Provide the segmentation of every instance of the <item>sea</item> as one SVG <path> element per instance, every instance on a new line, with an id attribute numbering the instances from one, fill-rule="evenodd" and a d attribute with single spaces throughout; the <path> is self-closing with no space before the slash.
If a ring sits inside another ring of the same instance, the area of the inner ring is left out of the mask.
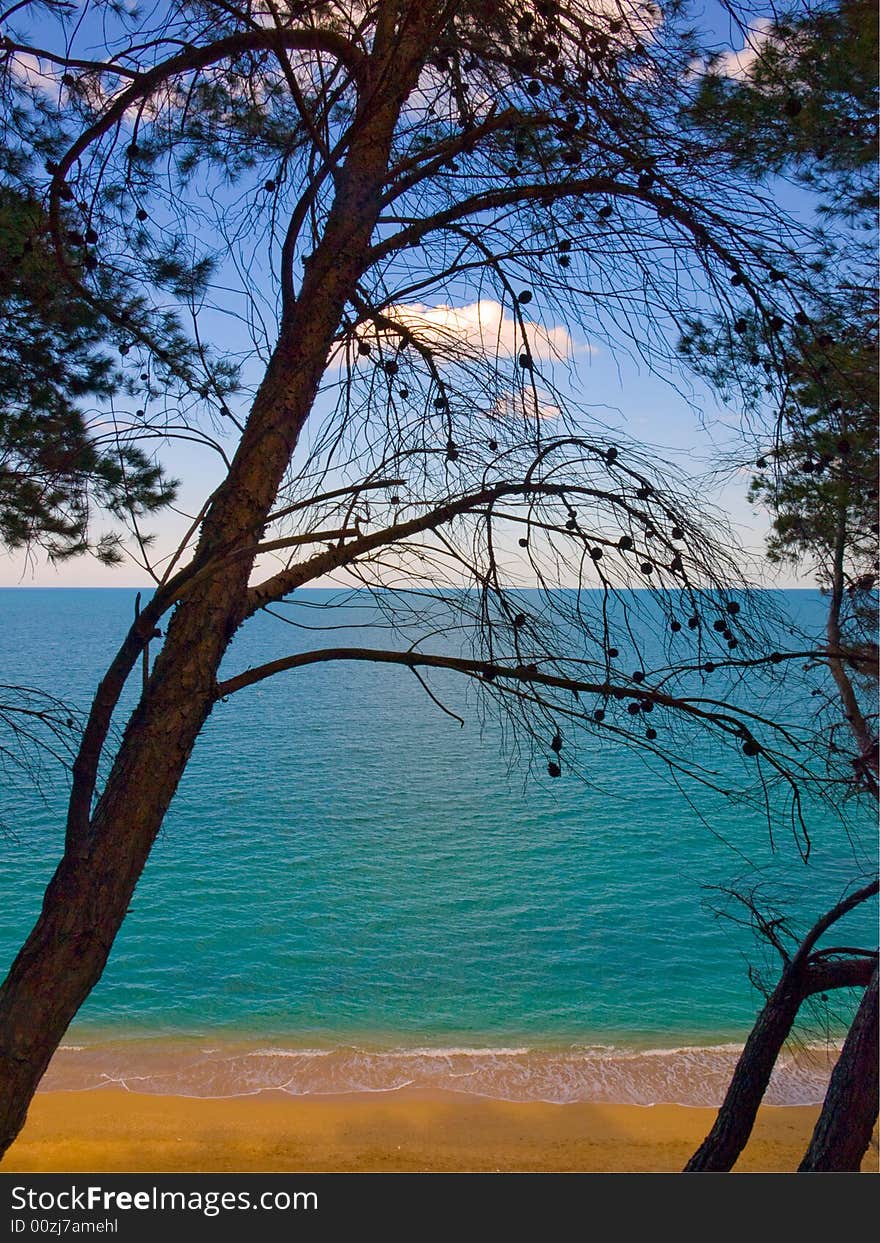
<path id="1" fill-rule="evenodd" d="M 872 818 L 807 801 L 809 859 L 781 804 L 768 815 L 761 799 L 735 795 L 744 781 L 741 756 L 711 755 L 714 783 L 735 793 L 723 796 L 611 737 L 566 737 L 561 778 L 548 776 L 546 746 L 531 750 L 495 712 L 451 676 L 430 675 L 431 696 L 407 668 L 337 661 L 312 665 L 254 685 L 218 705 L 195 749 L 100 982 L 74 1021 L 43 1082 L 44 1089 L 122 1086 L 138 1092 L 213 1097 L 280 1091 L 291 1094 L 395 1091 L 411 1085 L 516 1100 L 717 1104 L 762 1000 L 759 981 L 772 983 L 779 967 L 728 890 L 747 889 L 802 930 L 870 869 L 876 854 Z M 0 682 L 49 691 L 80 714 L 135 612 L 134 589 L 16 589 L 0 590 Z M 64 767 L 45 757 L 36 781 L 25 778 L 8 751 L 0 810 L 0 973 L 4 973 L 35 919 L 62 845 L 66 777 Z M 259 615 L 235 639 L 225 669 L 231 673 L 306 647 L 399 645 L 404 639 L 365 593 L 299 592 L 280 617 Z M 767 1100 L 778 1105 L 820 1101 L 855 998 L 837 994 L 808 1008 L 774 1075 Z M 794 618 L 798 632 L 821 631 L 824 602 L 816 591 L 766 592 L 776 616 Z M 863 908 L 839 927 L 844 944 L 875 937 L 876 905 Z M 802 725 L 814 701 L 780 693 L 778 714 Z M 621 640 L 643 651 L 657 640 L 649 619 Z"/>

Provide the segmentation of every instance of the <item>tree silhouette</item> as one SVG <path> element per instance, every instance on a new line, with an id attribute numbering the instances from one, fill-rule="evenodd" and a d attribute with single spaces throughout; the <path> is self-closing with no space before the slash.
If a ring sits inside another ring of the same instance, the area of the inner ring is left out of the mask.
<path id="1" fill-rule="evenodd" d="M 768 559 L 812 568 L 827 599 L 825 661 L 833 682 L 820 693 L 816 719 L 822 721 L 831 763 L 844 751 L 849 753 L 854 786 L 877 801 L 877 541 L 877 431 L 874 404 L 877 348 L 874 318 L 863 314 L 849 290 L 849 314 L 829 315 L 823 322 L 821 361 L 791 352 L 785 402 L 776 443 L 758 459 L 749 499 L 765 503 L 773 518 L 768 544 Z M 774 946 L 782 957 L 782 972 L 758 1016 L 711 1131 L 687 1165 L 687 1170 L 730 1170 L 747 1141 L 775 1061 L 805 1000 L 813 994 L 857 986 L 866 990 L 832 1079 L 819 1124 L 801 1169 L 859 1169 L 877 1114 L 876 1075 L 871 1070 L 877 1059 L 876 1014 L 876 949 L 816 950 L 817 939 L 856 903 L 877 894 L 876 880 L 829 910 L 793 951 L 784 946 L 775 922 L 762 915 L 752 896 L 740 893 L 760 937 Z M 723 373 L 724 355 L 720 349 L 710 366 Z M 711 358 L 704 341 L 700 356 Z"/>
<path id="2" fill-rule="evenodd" d="M 876 200 L 878 14 L 875 7 L 864 0 L 834 0 L 778 8 L 755 27 L 747 41 L 750 62 L 735 73 L 711 72 L 701 77 L 692 112 L 699 123 L 726 145 L 737 160 L 762 174 L 769 170 L 794 176 L 800 183 L 821 194 L 823 212 L 855 219 L 863 216 L 866 227 L 873 229 Z"/>
<path id="3" fill-rule="evenodd" d="M 751 487 L 748 500 L 765 506 L 773 519 L 766 552 L 770 563 L 791 564 L 814 574 L 827 599 L 825 660 L 832 679 L 828 687 L 813 691 L 832 764 L 842 748 L 850 753 L 854 788 L 878 799 L 877 689 L 877 341 L 873 251 L 859 231 L 874 228 L 876 149 L 876 11 L 860 3 L 836 3 L 776 17 L 765 28 L 749 65 L 732 77 L 712 72 L 702 79 L 691 116 L 738 153 L 737 158 L 757 172 L 768 167 L 820 191 L 819 209 L 837 228 L 825 238 L 838 287 L 796 315 L 788 331 L 787 356 L 774 438 L 759 427 Z M 877 893 L 876 879 L 844 897 L 798 942 L 781 918 L 770 918 L 750 892 L 731 895 L 747 910 L 758 936 L 781 955 L 782 971 L 756 1020 L 710 1134 L 688 1163 L 687 1170 L 730 1170 L 746 1143 L 773 1066 L 804 1001 L 813 994 L 856 985 L 865 991 L 833 1076 L 817 1127 L 801 1169 L 859 1169 L 877 1113 L 876 949 L 817 947 L 818 939 L 850 909 Z M 730 396 L 736 387 L 754 410 L 765 398 L 741 365 L 741 356 L 760 349 L 758 326 L 749 314 L 736 323 L 736 346 L 721 323 L 693 322 L 681 343 L 692 363 Z"/>
<path id="4" fill-rule="evenodd" d="M 0 186 L 0 316 L 3 326 L 0 351 L 0 542 L 10 549 L 41 547 L 56 561 L 91 551 L 105 564 L 121 561 L 120 534 L 111 530 L 91 538 L 94 506 L 102 508 L 109 519 L 128 516 L 137 519 L 162 507 L 174 497 L 174 486 L 135 442 L 132 428 L 113 427 L 109 434 L 98 432 L 82 407 L 83 401 L 110 402 L 123 383 L 108 354 L 102 351 L 106 334 L 101 315 L 87 299 L 70 295 L 61 281 L 45 235 L 48 223 L 39 201 Z"/>
<path id="5" fill-rule="evenodd" d="M 62 4 L 37 40 L 26 28 L 30 6 L 11 9 L 2 51 L 9 104 L 3 126 L 19 186 L 45 197 L 56 262 L 73 294 L 95 306 L 119 334 L 132 377 L 147 375 L 144 410 L 157 436 L 196 438 L 216 452 L 221 475 L 173 557 L 157 563 L 135 523 L 138 556 L 157 584 L 98 685 L 74 762 L 64 850 L 39 917 L 0 991 L 0 1146 L 12 1142 L 52 1052 L 98 978 L 200 730 L 218 701 L 259 680 L 318 661 L 370 660 L 407 666 L 438 700 L 432 669 L 464 677 L 537 747 L 550 778 L 572 771 L 577 730 L 618 739 L 680 774 L 726 789 L 693 733 L 738 753 L 755 799 L 782 782 L 801 851 L 810 851 L 802 791 L 849 788 L 847 764 L 815 776 L 816 736 L 781 720 L 773 705 L 782 676 L 813 653 L 778 649 L 773 624 L 749 603 L 725 532 L 719 540 L 704 506 L 647 451 L 602 429 L 565 366 L 580 337 L 629 349 L 655 371 L 675 373 L 677 333 L 700 309 L 715 308 L 731 325 L 748 312 L 762 338 L 761 369 L 784 367 L 787 328 L 820 280 L 810 230 L 784 218 L 719 145 L 684 124 L 695 45 L 679 6 L 537 3 L 533 9 L 494 0 L 377 0 L 376 4 L 220 2 L 179 4 L 160 19 L 106 9 L 82 43 L 104 51 L 80 56 Z M 408 645 L 318 648 L 228 676 L 219 667 L 234 633 L 259 611 L 328 576 L 372 590 L 376 607 Z M 120 694 L 161 624 L 165 637 L 117 745 L 107 741 Z M 665 658 L 621 668 L 621 635 L 641 653 L 647 631 L 664 636 Z M 526 599 L 510 585 L 518 564 L 536 590 Z M 71 256 L 71 217 L 78 235 L 96 238 Z M 112 305 L 102 281 L 132 292 Z"/>
<path id="6" fill-rule="evenodd" d="M 739 893 L 730 895 L 746 908 L 757 934 L 777 951 L 783 965 L 778 981 L 769 993 L 745 1044 L 711 1131 L 684 1168 L 690 1172 L 729 1172 L 746 1145 L 776 1061 L 802 1007 L 809 998 L 839 989 L 861 988 L 866 992 L 856 1017 L 862 1071 L 870 1058 L 870 1031 L 866 1031 L 862 1006 L 876 1005 L 877 951 L 859 947 L 817 944 L 848 913 L 877 894 L 879 883 L 875 880 L 850 893 L 816 921 L 801 941 L 792 938 L 782 918 L 769 918 L 754 899 Z M 821 1161 L 830 1162 L 825 1168 L 859 1170 L 877 1114 L 877 1088 L 864 1073 L 858 1087 L 830 1089 L 820 1124 L 802 1168 L 823 1168 Z M 845 1069 L 849 1059 L 842 1053 L 838 1065 Z M 762 986 L 758 976 L 752 972 L 753 983 Z M 846 1143 L 839 1143 L 845 1133 Z"/>

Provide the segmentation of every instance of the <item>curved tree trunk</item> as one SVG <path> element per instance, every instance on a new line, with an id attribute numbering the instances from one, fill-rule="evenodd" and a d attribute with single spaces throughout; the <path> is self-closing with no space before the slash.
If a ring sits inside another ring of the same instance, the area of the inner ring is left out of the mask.
<path id="1" fill-rule="evenodd" d="M 0 991 L 0 1151 L 5 1150 L 22 1125 L 32 1095 L 70 1021 L 100 977 L 139 878 L 198 735 L 214 704 L 216 671 L 242 616 L 252 555 L 231 562 L 177 608 L 168 628 L 166 643 L 157 660 L 146 691 L 128 725 L 105 788 L 85 829 L 69 843 L 46 892 L 41 913 Z M 275 459 L 266 470 L 259 495 L 240 481 L 249 474 L 254 482 L 253 455 L 242 451 L 218 498 L 202 535 L 202 545 L 250 540 L 268 511 L 287 456 L 266 436 L 263 463 Z M 310 399 L 306 381 L 300 394 L 303 405 Z"/>
<path id="2" fill-rule="evenodd" d="M 878 1113 L 878 988 L 878 973 L 875 967 L 871 983 L 866 990 L 832 1075 L 821 1113 L 807 1151 L 799 1167 L 799 1171 L 858 1171 L 867 1148 Z"/>
<path id="3" fill-rule="evenodd" d="M 735 1068 L 728 1090 L 711 1131 L 685 1167 L 685 1172 L 704 1171 L 730 1171 L 747 1142 L 778 1056 L 790 1032 L 802 999 L 800 988 L 787 969 L 782 978 L 758 1016 Z"/>
<path id="4" fill-rule="evenodd" d="M 30 1100 L 67 1027 L 101 975 L 138 880 L 199 733 L 216 700 L 216 675 L 223 655 L 246 612 L 246 592 L 255 549 L 316 394 L 346 302 L 353 296 L 367 256 L 379 207 L 392 136 L 402 103 L 416 81 L 434 5 L 428 5 L 404 38 L 391 33 L 374 73 L 382 88 L 365 91 L 368 106 L 337 179 L 337 195 L 320 244 L 311 257 L 299 294 L 285 321 L 229 473 L 215 495 L 203 525 L 195 558 L 198 565 L 217 564 L 177 606 L 144 694 L 127 727 L 106 784 L 90 818 L 83 816 L 80 830 L 68 835 L 64 856 L 46 891 L 40 916 L 0 989 L 0 1156 L 23 1126 Z"/>
<path id="5" fill-rule="evenodd" d="M 686 1172 L 726 1172 L 732 1168 L 748 1141 L 776 1061 L 790 1033 L 800 1005 L 809 995 L 833 989 L 867 984 L 874 965 L 869 957 L 834 961 L 799 963 L 797 958 L 787 965 L 780 981 L 760 1013 L 735 1068 L 730 1085 L 711 1131 L 685 1167 Z"/>

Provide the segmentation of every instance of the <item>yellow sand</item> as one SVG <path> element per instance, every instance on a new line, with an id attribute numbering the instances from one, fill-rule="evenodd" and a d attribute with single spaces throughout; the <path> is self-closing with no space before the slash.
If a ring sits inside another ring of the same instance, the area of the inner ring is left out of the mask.
<path id="1" fill-rule="evenodd" d="M 414 1091 L 295 1098 L 278 1094 L 218 1100 L 131 1094 L 118 1088 L 92 1091 L 39 1093 L 33 1102 L 27 1124 L 0 1168 L 1 1172 L 110 1171 L 264 1172 L 337 1171 L 678 1171 L 709 1129 L 715 1112 L 709 1109 L 667 1105 L 647 1107 L 580 1103 L 561 1105 L 504 1102 L 450 1093 Z M 818 1112 L 815 1107 L 764 1107 L 738 1169 L 757 1171 L 794 1171 L 803 1154 Z M 864 1169 L 877 1169 L 876 1147 L 867 1154 Z"/>

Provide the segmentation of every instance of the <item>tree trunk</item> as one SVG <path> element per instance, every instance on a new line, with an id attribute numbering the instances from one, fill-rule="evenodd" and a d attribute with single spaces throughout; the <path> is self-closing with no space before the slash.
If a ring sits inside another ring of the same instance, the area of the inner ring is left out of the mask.
<path id="1" fill-rule="evenodd" d="M 840 623 L 845 584 L 845 558 L 848 541 L 848 506 L 844 502 L 838 510 L 836 535 L 831 568 L 831 593 L 826 629 L 829 653 L 828 665 L 837 687 L 846 720 L 859 749 L 858 769 L 867 787 L 874 797 L 879 797 L 876 740 L 862 712 L 856 692 L 840 654 L 844 644 Z"/>
<path id="2" fill-rule="evenodd" d="M 730 1171 L 747 1143 L 779 1053 L 789 1035 L 800 1006 L 809 995 L 834 989 L 868 984 L 874 965 L 872 959 L 860 957 L 835 961 L 801 962 L 796 958 L 785 966 L 782 977 L 758 1017 L 735 1068 L 730 1085 L 711 1131 L 685 1167 L 685 1172 Z"/>
<path id="3" fill-rule="evenodd" d="M 402 104 L 417 79 L 430 13 L 434 6 L 428 5 L 405 39 L 391 33 L 375 67 L 376 80 L 365 93 L 371 112 L 362 118 L 337 182 L 337 195 L 320 244 L 311 257 L 297 300 L 289 312 L 227 477 L 214 496 L 201 532 L 195 562 L 205 566 L 218 551 L 217 566 L 178 605 L 141 701 L 128 724 L 105 787 L 90 818 L 69 837 L 62 860 L 47 889 L 40 916 L 0 989 L 0 1156 L 22 1127 L 32 1095 L 67 1027 L 101 975 L 149 853 L 201 729 L 216 700 L 216 675 L 223 656 L 246 611 L 246 594 L 256 546 L 315 397 L 345 305 L 353 296 L 365 262 L 378 213 L 393 133 Z M 226 553 L 243 549 L 245 554 L 222 560 Z"/>
<path id="4" fill-rule="evenodd" d="M 213 706 L 216 671 L 242 616 L 252 556 L 232 560 L 179 606 L 169 624 L 166 643 L 157 660 L 146 691 L 128 725 L 105 788 L 87 825 L 69 844 L 44 897 L 42 911 L 0 991 L 0 1151 L 4 1151 L 22 1126 L 31 1096 L 72 1018 L 100 976 L 140 875 L 198 735 Z M 275 457 L 274 470 L 267 469 L 259 499 L 253 489 L 243 490 L 240 480 L 249 473 L 254 478 L 251 455 L 243 454 L 231 473 L 203 534 L 202 545 L 251 540 L 274 495 L 281 455 L 277 445 L 268 445 L 262 461 Z M 308 383 L 303 384 L 302 401 L 309 401 Z"/>
<path id="5" fill-rule="evenodd" d="M 871 982 L 865 993 L 833 1072 L 820 1116 L 807 1151 L 799 1167 L 799 1171 L 858 1171 L 869 1144 L 872 1131 L 878 1115 L 878 973 L 875 967 Z"/>
<path id="6" fill-rule="evenodd" d="M 790 970 L 786 969 L 779 983 L 758 1016 L 735 1068 L 730 1085 L 711 1131 L 685 1167 L 685 1172 L 704 1171 L 730 1171 L 747 1143 L 779 1053 L 789 1035 L 802 999 L 801 987 Z"/>

